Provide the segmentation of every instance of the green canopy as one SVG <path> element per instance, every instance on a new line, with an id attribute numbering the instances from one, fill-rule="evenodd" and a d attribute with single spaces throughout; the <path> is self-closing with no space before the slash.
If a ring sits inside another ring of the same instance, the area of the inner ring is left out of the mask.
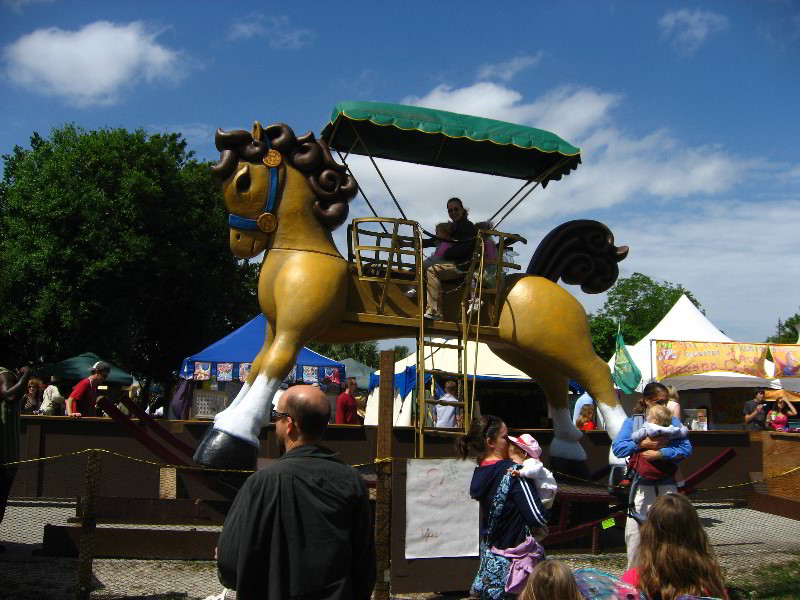
<path id="1" fill-rule="evenodd" d="M 541 180 L 543 187 L 549 180 L 557 180 L 576 168 L 581 161 L 580 150 L 553 134 L 546 131 L 496 120 L 413 106 L 368 102 L 343 102 L 335 105 L 330 121 L 323 130 L 321 136 L 332 148 L 342 151 L 401 161 L 528 180 Z M 364 145 L 357 143 L 359 136 Z"/>
<path id="2" fill-rule="evenodd" d="M 64 380 L 81 380 L 89 376 L 91 368 L 97 361 L 104 360 L 93 353 L 84 353 L 74 357 L 44 367 L 37 371 L 37 375 L 42 378 L 55 375 Z M 131 385 L 133 381 L 133 377 L 119 368 L 108 363 L 112 367 L 106 383 L 114 384 Z"/>

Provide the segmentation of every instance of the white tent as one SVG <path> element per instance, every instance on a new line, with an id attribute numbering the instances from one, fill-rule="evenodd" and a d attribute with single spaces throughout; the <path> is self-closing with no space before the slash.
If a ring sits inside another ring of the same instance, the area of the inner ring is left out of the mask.
<path id="1" fill-rule="evenodd" d="M 505 362 L 492 352 L 489 346 L 483 343 L 477 343 L 477 374 L 481 377 L 488 377 L 507 380 L 531 380 L 526 374 Z M 458 350 L 434 347 L 426 347 L 425 364 L 426 369 L 436 369 L 453 372 L 460 371 L 458 363 Z M 397 426 L 407 426 L 412 424 L 412 391 L 404 398 L 398 393 L 395 397 L 393 408 L 393 423 Z M 368 399 L 365 414 L 365 425 L 377 425 L 378 397 L 378 388 L 372 391 Z M 395 363 L 395 374 L 403 373 L 407 367 L 417 366 L 417 356 L 416 352 Z M 468 342 L 466 349 L 468 360 L 468 373 L 470 377 L 475 371 L 476 347 L 475 342 Z M 454 340 L 440 339 L 431 340 L 440 343 L 454 343 Z"/>
<path id="2" fill-rule="evenodd" d="M 655 350 L 654 340 L 664 340 L 710 342 L 734 342 L 712 324 L 684 294 L 647 336 L 634 345 L 626 347 L 632 359 L 641 372 L 642 381 L 636 391 L 640 391 L 653 377 L 653 358 Z M 800 391 L 800 378 L 769 379 L 729 372 L 711 372 L 711 373 L 673 377 L 664 380 L 665 384 L 674 386 L 679 390 L 714 388 L 728 388 L 759 387 Z M 765 369 L 768 376 L 774 374 L 774 365 L 766 360 Z M 613 356 L 608 364 L 613 372 L 615 361 Z"/>

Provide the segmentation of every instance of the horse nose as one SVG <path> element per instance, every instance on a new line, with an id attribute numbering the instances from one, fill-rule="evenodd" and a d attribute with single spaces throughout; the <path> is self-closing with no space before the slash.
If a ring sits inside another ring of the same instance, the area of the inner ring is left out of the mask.
<path id="1" fill-rule="evenodd" d="M 235 235 L 235 239 L 236 241 L 240 241 L 241 239 L 241 235 L 240 233 L 236 233 Z"/>

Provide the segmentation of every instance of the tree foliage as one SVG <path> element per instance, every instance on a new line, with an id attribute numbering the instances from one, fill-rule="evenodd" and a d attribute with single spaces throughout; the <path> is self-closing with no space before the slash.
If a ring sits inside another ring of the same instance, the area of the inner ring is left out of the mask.
<path id="1" fill-rule="evenodd" d="M 788 344 L 795 344 L 798 340 L 798 331 L 794 328 L 800 324 L 800 313 L 797 313 L 783 321 L 779 317 L 776 329 L 776 333 L 773 335 L 768 337 L 765 341 L 769 343 Z"/>
<path id="2" fill-rule="evenodd" d="M 659 323 L 681 296 L 685 294 L 693 304 L 702 310 L 699 302 L 692 293 L 681 285 L 668 282 L 659 282 L 636 271 L 630 277 L 619 279 L 608 292 L 606 301 L 600 310 L 589 316 L 590 333 L 595 351 L 603 360 L 609 360 L 614 353 L 617 323 L 621 323 L 621 331 L 627 345 L 633 345 L 642 339 Z"/>
<path id="3" fill-rule="evenodd" d="M 403 359 L 409 356 L 411 353 L 410 349 L 404 345 L 395 345 L 393 348 L 395 361 Z"/>
<path id="4" fill-rule="evenodd" d="M 28 149 L 17 146 L 5 158 L 4 175 L 0 190 L 0 344 L 14 348 L 31 362 L 43 364 L 91 350 L 146 380 L 166 381 L 185 356 L 215 340 L 257 313 L 256 285 L 258 266 L 235 260 L 229 251 L 227 219 L 221 194 L 212 184 L 207 165 L 193 161 L 180 134 L 150 135 L 143 130 L 105 129 L 88 132 L 72 124 L 54 130 L 46 140 L 34 132 Z"/>

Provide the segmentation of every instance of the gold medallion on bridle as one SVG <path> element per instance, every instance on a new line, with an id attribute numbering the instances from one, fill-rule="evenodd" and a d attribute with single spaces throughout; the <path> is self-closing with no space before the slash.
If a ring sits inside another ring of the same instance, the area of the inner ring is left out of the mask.
<path id="1" fill-rule="evenodd" d="M 262 232 L 266 233 L 270 233 L 274 231 L 277 227 L 277 218 L 271 213 L 262 213 L 257 220 L 257 225 Z"/>
<path id="2" fill-rule="evenodd" d="M 282 160 L 281 153 L 274 149 L 269 149 L 268 153 L 264 156 L 263 161 L 266 166 L 270 168 L 274 168 L 280 165 Z"/>

